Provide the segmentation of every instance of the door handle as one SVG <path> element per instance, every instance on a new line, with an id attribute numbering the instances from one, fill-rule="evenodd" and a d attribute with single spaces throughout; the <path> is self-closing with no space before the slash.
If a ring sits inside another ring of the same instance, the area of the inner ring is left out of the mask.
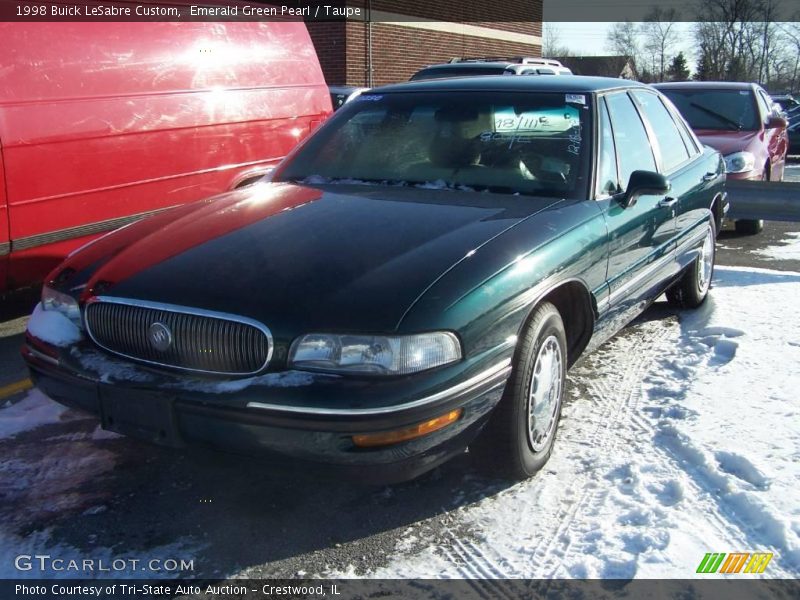
<path id="1" fill-rule="evenodd" d="M 666 197 L 658 202 L 657 206 L 660 208 L 671 208 L 676 205 L 678 201 L 677 198 Z"/>
<path id="2" fill-rule="evenodd" d="M 711 181 L 717 178 L 717 173 L 714 173 L 710 172 L 703 175 L 702 180 L 708 182 L 706 181 Z"/>

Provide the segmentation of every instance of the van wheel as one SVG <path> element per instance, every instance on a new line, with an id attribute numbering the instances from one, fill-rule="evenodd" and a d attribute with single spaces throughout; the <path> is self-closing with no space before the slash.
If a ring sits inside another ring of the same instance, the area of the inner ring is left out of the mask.
<path id="1" fill-rule="evenodd" d="M 557 432 L 566 380 L 566 335 L 561 315 L 552 303 L 544 302 L 536 309 L 519 342 L 514 365 L 502 398 L 481 435 L 469 449 L 480 468 L 486 470 L 488 474 L 518 480 L 526 479 L 542 468 L 550 456 Z"/>
<path id="2" fill-rule="evenodd" d="M 708 229 L 699 255 L 677 283 L 667 290 L 666 295 L 669 303 L 680 308 L 698 308 L 706 299 L 712 278 L 715 264 L 715 233 L 713 223 Z"/>
<path id="3" fill-rule="evenodd" d="M 762 220 L 737 220 L 735 223 L 735 229 L 737 233 L 744 235 L 754 235 L 763 231 L 764 221 Z"/>

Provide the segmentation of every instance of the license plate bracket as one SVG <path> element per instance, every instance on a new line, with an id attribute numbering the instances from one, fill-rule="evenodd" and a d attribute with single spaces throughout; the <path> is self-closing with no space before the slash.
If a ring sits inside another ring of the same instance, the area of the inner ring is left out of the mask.
<path id="1" fill-rule="evenodd" d="M 180 447 L 184 445 L 178 430 L 174 407 L 174 398 L 161 394 L 156 394 L 145 391 L 101 385 L 99 391 L 101 410 L 101 422 L 104 429 L 157 444 L 175 447 Z"/>

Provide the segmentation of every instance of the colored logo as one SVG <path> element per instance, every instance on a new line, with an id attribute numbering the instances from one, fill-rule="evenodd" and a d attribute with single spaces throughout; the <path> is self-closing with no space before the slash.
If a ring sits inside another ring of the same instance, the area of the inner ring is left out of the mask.
<path id="1" fill-rule="evenodd" d="M 763 573 L 774 555 L 771 553 L 706 553 L 700 564 L 697 568 L 696 573 L 708 574 L 721 573 L 719 574 L 759 573 Z"/>

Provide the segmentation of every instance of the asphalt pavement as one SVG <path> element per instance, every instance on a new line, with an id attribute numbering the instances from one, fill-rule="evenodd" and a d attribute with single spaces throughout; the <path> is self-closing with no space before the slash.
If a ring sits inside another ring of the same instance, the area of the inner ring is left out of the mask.
<path id="1" fill-rule="evenodd" d="M 0 439 L 0 478 L 15 484 L 0 491 L 0 531 L 31 541 L 47 529 L 49 546 L 70 547 L 87 556 L 112 547 L 115 555 L 140 555 L 155 551 L 195 556 L 195 570 L 184 575 L 210 577 L 241 570 L 252 576 L 291 577 L 308 576 L 330 569 L 354 568 L 357 573 L 380 565 L 391 555 L 399 538 L 405 536 L 410 547 L 423 546 L 458 527 L 457 510 L 502 491 L 507 484 L 489 481 L 473 473 L 467 454 L 415 482 L 385 488 L 369 488 L 310 478 L 301 473 L 279 474 L 270 466 L 248 458 L 205 452 L 178 452 L 146 445 L 132 440 L 99 434 L 96 420 L 68 410 L 59 422 L 20 434 L 14 439 Z M 28 297 L 0 305 L 0 409 L 24 398 L 28 385 L 20 354 L 26 317 L 35 299 Z M 762 234 L 744 237 L 727 228 L 719 234 L 718 264 L 800 271 L 800 260 L 772 260 L 757 252 L 767 247 L 780 246 L 791 232 L 800 232 L 800 223 L 767 223 Z M 790 164 L 786 179 L 800 181 L 800 163 Z M 658 304 L 650 311 L 665 312 L 664 306 Z"/>

